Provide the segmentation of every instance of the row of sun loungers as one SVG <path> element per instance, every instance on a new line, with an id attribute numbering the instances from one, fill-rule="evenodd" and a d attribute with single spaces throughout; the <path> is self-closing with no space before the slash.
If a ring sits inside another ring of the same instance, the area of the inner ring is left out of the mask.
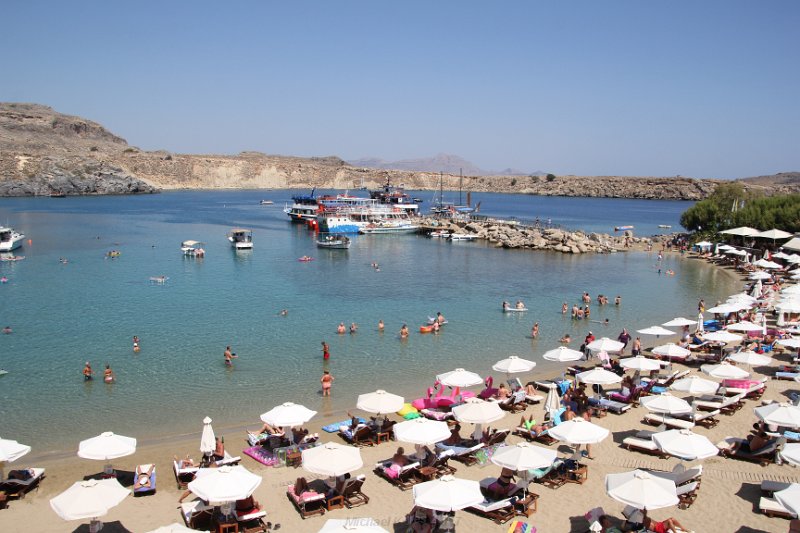
<path id="1" fill-rule="evenodd" d="M 350 508 L 369 503 L 369 497 L 363 493 L 362 488 L 366 478 L 363 474 L 345 482 L 340 491 L 332 490 L 320 479 L 315 480 L 308 484 L 308 489 L 298 493 L 295 483 L 287 487 L 287 497 L 293 504 L 303 519 L 318 514 L 324 514 L 325 512 L 345 507 Z"/>
<path id="2" fill-rule="evenodd" d="M 267 532 L 268 528 L 264 521 L 266 513 L 253 498 L 249 497 L 243 500 L 239 500 L 235 504 L 230 517 L 226 517 L 226 521 L 236 523 L 238 532 L 247 533 Z M 190 502 L 181 503 L 180 511 L 185 524 L 189 529 L 215 530 L 214 523 L 220 519 L 219 515 L 215 515 L 215 507 L 207 504 L 198 498 Z"/>

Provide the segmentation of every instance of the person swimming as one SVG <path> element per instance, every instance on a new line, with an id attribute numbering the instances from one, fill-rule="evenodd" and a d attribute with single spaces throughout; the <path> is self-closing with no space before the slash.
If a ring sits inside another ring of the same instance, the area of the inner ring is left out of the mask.
<path id="1" fill-rule="evenodd" d="M 106 367 L 104 371 L 104 382 L 108 384 L 113 384 L 115 381 L 115 376 L 113 370 L 111 369 L 109 364 L 106 364 Z"/>

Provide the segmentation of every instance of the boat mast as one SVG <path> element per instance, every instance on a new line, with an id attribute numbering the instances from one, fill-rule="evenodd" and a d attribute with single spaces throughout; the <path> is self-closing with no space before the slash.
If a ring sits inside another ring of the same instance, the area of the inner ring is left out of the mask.
<path id="1" fill-rule="evenodd" d="M 463 175 L 463 170 L 461 167 L 460 169 L 459 194 L 459 205 L 463 205 L 462 202 L 462 195 Z"/>

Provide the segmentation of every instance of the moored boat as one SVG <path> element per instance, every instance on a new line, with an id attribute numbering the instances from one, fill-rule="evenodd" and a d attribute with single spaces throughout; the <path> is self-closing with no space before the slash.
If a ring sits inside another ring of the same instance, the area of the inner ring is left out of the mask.
<path id="1" fill-rule="evenodd" d="M 300 222 L 310 220 L 314 220 L 317 218 L 318 204 L 318 200 L 315 194 L 315 187 L 309 195 L 298 195 L 292 197 L 292 206 L 286 205 L 283 211 L 289 216 L 292 221 Z"/>
<path id="2" fill-rule="evenodd" d="M 270 200 L 261 200 L 260 203 L 260 205 L 273 205 L 274 203 L 274 201 Z"/>
<path id="3" fill-rule="evenodd" d="M 366 234 L 378 234 L 401 233 L 411 233 L 415 232 L 419 229 L 418 225 L 405 221 L 395 221 L 387 220 L 374 223 L 370 223 L 363 227 L 359 228 L 359 233 Z"/>
<path id="4" fill-rule="evenodd" d="M 10 227 L 0 227 L 0 252 L 8 252 L 16 249 L 20 247 L 25 237 L 24 235 L 16 231 Z"/>
<path id="5" fill-rule="evenodd" d="M 452 241 L 471 241 L 476 239 L 478 235 L 471 234 L 451 233 L 448 238 Z"/>
<path id="6" fill-rule="evenodd" d="M 317 246 L 322 248 L 337 249 L 349 249 L 352 241 L 347 236 L 338 234 L 329 234 L 325 235 L 320 235 L 316 241 Z"/>
<path id="7" fill-rule="evenodd" d="M 253 248 L 252 230 L 239 228 L 233 228 L 228 235 L 228 239 L 231 243 L 233 248 L 237 250 L 248 250 Z"/>
<path id="8" fill-rule="evenodd" d="M 634 229 L 634 226 L 630 225 L 626 225 L 628 226 L 618 226 L 614 228 L 614 231 L 623 231 L 630 230 Z"/>
<path id="9" fill-rule="evenodd" d="M 192 257 L 204 257 L 205 252 L 202 247 L 203 243 L 199 241 L 192 240 L 182 241 L 181 250 L 184 255 Z"/>

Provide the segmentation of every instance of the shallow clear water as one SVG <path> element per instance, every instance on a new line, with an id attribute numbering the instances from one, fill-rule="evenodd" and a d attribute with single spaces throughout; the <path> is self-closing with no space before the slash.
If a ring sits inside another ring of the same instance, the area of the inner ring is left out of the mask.
<path id="1" fill-rule="evenodd" d="M 596 335 L 616 337 L 622 327 L 636 329 L 667 321 L 678 314 L 694 318 L 699 296 L 711 302 L 739 289 L 727 274 L 695 261 L 667 255 L 663 268 L 676 270 L 676 276 L 658 276 L 655 255 L 643 253 L 579 256 L 542 252 L 498 250 L 480 243 L 452 243 L 415 236 L 358 236 L 349 251 L 316 249 L 313 235 L 300 225 L 291 224 L 280 209 L 293 191 L 192 191 L 147 196 L 50 199 L 0 199 L 0 220 L 27 234 L 23 262 L 0 262 L 0 274 L 10 279 L 0 287 L 0 324 L 13 327 L 12 335 L 0 335 L 0 367 L 10 372 L 0 378 L 1 436 L 34 445 L 37 451 L 74 448 L 79 440 L 110 430 L 142 439 L 199 430 L 206 414 L 218 424 L 257 423 L 259 414 L 284 401 L 295 401 L 326 413 L 354 407 L 357 395 L 380 387 L 413 398 L 422 395 L 437 373 L 464 366 L 485 376 L 494 362 L 513 353 L 539 361 L 539 367 L 524 380 L 560 369 L 540 358 L 567 331 L 578 342 L 590 328 Z M 687 203 L 626 200 L 546 198 L 508 195 L 475 195 L 484 213 L 547 218 L 567 226 L 605 231 L 617 224 L 676 224 Z M 583 291 L 623 297 L 622 307 L 592 305 L 592 322 L 571 320 L 560 315 L 561 302 L 576 302 Z M 235 225 L 254 229 L 254 251 L 234 253 L 224 236 Z M 80 370 L 88 359 L 99 374 L 108 362 L 118 376 L 116 385 L 83 381 Z M 440 310 L 450 322 L 439 335 L 419 335 L 417 327 Z M 183 258 L 179 243 L 189 238 L 206 242 L 205 259 Z M 319 396 L 319 378 L 324 367 L 336 377 L 331 399 Z M 501 301 L 524 299 L 530 312 L 503 315 Z M 224 367 L 222 353 L 228 343 L 239 356 L 232 370 Z M 336 335 L 337 323 L 359 323 L 357 334 Z M 332 359 L 324 366 L 320 353 L 323 339 L 330 344 Z M 404 322 L 411 328 L 410 338 L 402 342 L 396 333 Z M 540 339 L 528 338 L 534 320 L 540 322 Z M 141 353 L 132 353 L 132 335 L 141 337 Z M 150 283 L 150 276 L 169 276 L 164 286 Z M 123 252 L 117 260 L 104 257 L 113 248 Z M 261 197 L 276 200 L 273 206 L 257 205 Z M 297 262 L 303 254 L 315 257 L 312 263 Z M 386 323 L 386 333 L 376 331 L 379 318 Z"/>

